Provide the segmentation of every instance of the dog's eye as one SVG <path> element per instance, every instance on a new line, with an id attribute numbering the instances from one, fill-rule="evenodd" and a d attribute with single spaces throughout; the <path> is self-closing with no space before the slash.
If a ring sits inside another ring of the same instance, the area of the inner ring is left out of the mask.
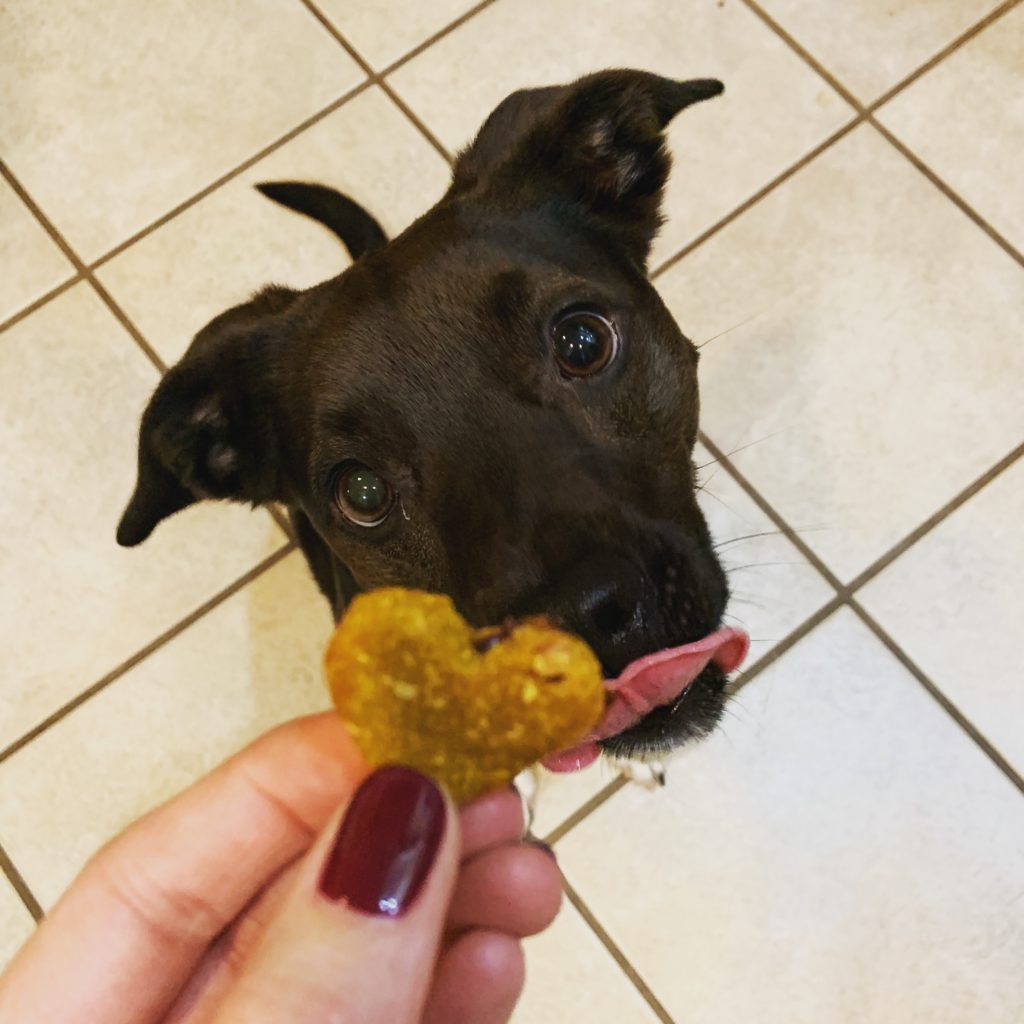
<path id="1" fill-rule="evenodd" d="M 343 466 L 335 485 L 335 501 L 345 517 L 354 523 L 363 526 L 378 526 L 387 518 L 395 503 L 395 493 L 387 482 L 369 467 L 357 462 L 351 462 Z"/>
<path id="2" fill-rule="evenodd" d="M 555 323 L 553 330 L 555 357 L 563 374 L 570 377 L 581 377 L 593 375 L 606 368 L 617 353 L 619 345 L 618 332 L 609 320 L 593 312 L 577 311 L 566 314 Z"/>

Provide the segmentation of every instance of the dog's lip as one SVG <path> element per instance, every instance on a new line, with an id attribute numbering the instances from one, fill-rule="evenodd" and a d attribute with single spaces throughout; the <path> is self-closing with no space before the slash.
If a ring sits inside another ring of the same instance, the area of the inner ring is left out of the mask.
<path id="1" fill-rule="evenodd" d="M 604 681 L 608 698 L 604 714 L 592 731 L 574 746 L 544 758 L 541 764 L 554 772 L 570 772 L 586 767 L 600 755 L 599 741 L 618 734 L 630 728 L 656 708 L 676 700 L 712 660 L 726 675 L 738 668 L 748 653 L 750 639 L 744 631 L 731 627 L 724 627 L 696 642 L 651 653 L 629 664 L 616 679 Z"/>

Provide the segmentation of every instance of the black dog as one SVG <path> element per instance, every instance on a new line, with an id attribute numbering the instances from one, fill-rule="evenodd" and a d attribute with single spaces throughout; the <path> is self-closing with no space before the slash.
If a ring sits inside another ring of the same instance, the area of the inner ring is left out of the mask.
<path id="1" fill-rule="evenodd" d="M 142 419 L 137 486 L 118 529 L 118 542 L 131 547 L 145 539 L 160 520 L 202 498 L 286 504 L 301 546 L 337 617 L 357 590 L 393 584 L 444 592 L 476 626 L 544 611 L 589 641 L 610 678 L 651 652 L 697 641 L 720 627 L 728 589 L 696 498 L 692 457 L 698 418 L 697 356 L 647 279 L 645 269 L 670 163 L 662 133 L 676 113 L 723 90 L 716 80 L 677 82 L 637 71 L 617 70 L 592 75 L 566 86 L 516 92 L 499 105 L 455 164 L 451 188 L 437 205 L 392 242 L 363 209 L 332 190 L 298 183 L 262 186 L 271 198 L 322 221 L 340 236 L 357 262 L 338 277 L 303 292 L 272 286 L 213 320 L 161 382 Z M 664 696 L 664 686 L 617 734 L 600 737 L 603 748 L 619 755 L 662 751 L 713 726 L 721 710 L 724 676 L 721 658 Z"/>

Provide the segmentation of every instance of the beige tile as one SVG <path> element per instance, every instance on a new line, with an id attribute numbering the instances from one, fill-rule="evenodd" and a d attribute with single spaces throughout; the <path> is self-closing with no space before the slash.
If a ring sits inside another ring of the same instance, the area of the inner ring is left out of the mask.
<path id="1" fill-rule="evenodd" d="M 1024 312 L 1024 279 L 1018 266 L 868 126 L 852 133 L 666 274 L 658 284 L 685 331 L 698 340 L 720 335 L 701 350 L 702 426 L 724 451 L 750 444 L 733 461 L 782 515 L 837 574 L 846 579 L 865 567 L 1005 454 L 1024 433 L 1019 381 L 1024 378 L 1024 349 L 1005 340 L 1017 335 Z"/>
<path id="2" fill-rule="evenodd" d="M 726 96 L 685 111 L 675 122 L 669 136 L 676 163 L 667 198 L 668 221 L 653 253 L 653 266 L 715 222 L 828 135 L 850 116 L 846 105 L 740 2 L 718 5 L 710 0 L 587 4 L 577 0 L 524 0 L 491 6 L 394 74 L 392 84 L 451 150 L 467 142 L 496 104 L 517 88 L 565 82 L 588 71 L 617 66 L 638 67 L 674 77 L 718 77 L 726 83 Z"/>
<path id="3" fill-rule="evenodd" d="M 359 68 L 301 4 L 284 0 L 231 0 L 217 4 L 184 0 L 172 6 L 117 0 L 99 5 L 78 1 L 55 6 L 17 0 L 5 6 L 5 30 L 0 36 L 0 94 L 8 98 L 0 125 L 0 151 L 33 197 L 84 259 L 92 260 L 345 92 L 362 78 Z"/>
<path id="4" fill-rule="evenodd" d="M 818 0 L 760 0 L 761 5 L 789 33 L 864 103 L 871 102 L 908 75 L 999 5 L 999 0 L 845 0 L 841 3 L 823 3 Z"/>
<path id="5" fill-rule="evenodd" d="M 745 692 L 746 719 L 688 753 L 689 770 L 670 775 L 667 789 L 653 794 L 626 788 L 558 844 L 565 874 L 672 1015 L 693 1024 L 755 1020 L 763 1024 L 878 1021 L 1012 1024 L 1024 1003 L 1024 919 L 1018 909 L 1024 885 L 1024 806 L 1017 791 L 848 610 L 842 610 L 788 653 Z"/>
<path id="6" fill-rule="evenodd" d="M 1024 250 L 1024 203 L 1020 179 L 1020 159 L 1024 146 L 1024 8 L 1016 7 L 879 111 L 878 117 L 962 197 L 1020 250 Z"/>
<path id="7" fill-rule="evenodd" d="M 716 543 L 720 559 L 728 575 L 731 593 L 726 622 L 746 629 L 751 637 L 751 649 L 743 669 L 750 668 L 795 628 L 834 596 L 834 591 L 774 525 L 725 469 L 714 463 L 712 456 L 699 445 L 695 458 L 704 468 L 700 473 L 702 489 L 698 498 Z M 812 529 L 803 534 L 808 541 L 815 535 Z"/>
<path id="8" fill-rule="evenodd" d="M 253 183 L 270 180 L 309 180 L 337 187 L 364 204 L 391 234 L 397 233 L 441 196 L 450 177 L 447 165 L 379 88 L 365 92 L 99 269 L 99 277 L 166 361 L 176 362 L 196 332 L 213 317 L 270 282 L 304 288 L 336 274 L 350 262 L 338 238 L 313 221 L 276 205 L 252 189 Z"/>
<path id="9" fill-rule="evenodd" d="M 657 1018 L 573 906 L 566 901 L 554 925 L 544 933 L 525 942 L 527 968 L 525 989 L 510 1024 L 563 1024 L 567 1021 L 585 1021 L 589 1024 L 654 1024 Z"/>
<path id="10" fill-rule="evenodd" d="M 1024 695 L 1019 672 L 1019 625 L 1024 616 L 1024 588 L 1020 582 L 1024 560 L 1024 462 L 1020 460 L 903 555 L 863 591 L 860 599 L 913 660 L 1023 775 L 1024 771 Z"/>
<path id="11" fill-rule="evenodd" d="M 327 606 L 316 590 L 300 555 L 295 552 L 0 765 L 0 818 L 4 823 L 4 844 L 43 906 L 50 907 L 94 850 L 140 815 L 176 793 L 267 729 L 292 717 L 326 708 L 328 702 L 321 669 L 322 650 L 332 626 Z"/>
<path id="12" fill-rule="evenodd" d="M 4 878 L 0 877 L 0 972 L 32 932 L 34 924 L 31 916 L 14 890 Z"/>
<path id="13" fill-rule="evenodd" d="M 0 264 L 4 268 L 0 278 L 0 321 L 5 320 L 74 274 L 74 269 L 10 186 L 0 178 Z"/>
<path id="14" fill-rule="evenodd" d="M 477 0 L 432 0 L 428 3 L 410 3 L 405 0 L 319 0 L 319 8 L 346 39 L 367 62 L 379 70 L 392 63 L 461 16 L 473 6 Z"/>
<path id="15" fill-rule="evenodd" d="M 0 464 L 5 484 L 0 505 L 0 646 L 5 655 L 0 687 L 0 748 L 8 744 L 284 544 L 284 537 L 265 513 L 212 504 L 187 510 L 162 525 L 144 546 L 131 550 L 118 549 L 114 537 L 117 522 L 134 485 L 138 423 L 142 408 L 156 382 L 156 372 L 87 285 L 81 283 L 10 329 L 0 339 Z"/>

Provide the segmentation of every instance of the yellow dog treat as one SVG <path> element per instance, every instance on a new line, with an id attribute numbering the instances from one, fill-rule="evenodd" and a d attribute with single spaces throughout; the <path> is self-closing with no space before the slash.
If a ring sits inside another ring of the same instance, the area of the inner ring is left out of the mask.
<path id="1" fill-rule="evenodd" d="M 601 665 L 585 643 L 538 618 L 475 631 L 458 615 L 448 597 L 389 587 L 356 596 L 330 641 L 324 663 L 333 699 L 355 741 L 370 765 L 403 762 L 445 783 L 459 804 L 510 782 L 517 773 L 545 755 L 574 744 L 596 724 L 605 702 Z"/>

